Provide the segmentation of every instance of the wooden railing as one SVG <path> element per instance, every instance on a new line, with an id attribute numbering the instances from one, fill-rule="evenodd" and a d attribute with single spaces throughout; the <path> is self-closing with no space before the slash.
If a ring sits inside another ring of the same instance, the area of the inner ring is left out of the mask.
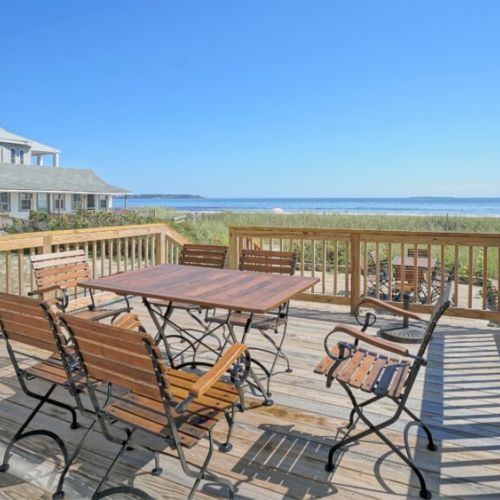
<path id="1" fill-rule="evenodd" d="M 15 234 L 0 236 L 0 290 L 21 295 L 27 294 L 33 287 L 33 276 L 29 259 L 30 255 L 76 249 L 84 249 L 87 254 L 93 277 L 99 277 L 119 272 L 142 268 L 162 263 L 177 263 L 180 247 L 189 241 L 165 224 L 148 224 L 142 225 L 122 226 Z"/>
<path id="2" fill-rule="evenodd" d="M 453 270 L 456 276 L 453 293 L 453 305 L 449 311 L 451 315 L 500 321 L 499 285 L 500 277 L 500 234 L 490 233 L 461 233 L 427 232 L 302 228 L 246 227 L 231 227 L 229 231 L 230 245 L 230 266 L 236 268 L 241 248 L 253 248 L 296 251 L 298 255 L 298 265 L 297 274 L 318 277 L 321 281 L 309 292 L 301 295 L 300 299 L 349 305 L 353 311 L 361 297 L 369 295 L 396 303 L 402 303 L 404 292 L 411 292 L 413 310 L 429 313 L 439 293 L 449 272 Z M 417 255 L 427 264 L 420 268 L 411 268 L 394 265 L 395 258 L 412 254 Z"/>

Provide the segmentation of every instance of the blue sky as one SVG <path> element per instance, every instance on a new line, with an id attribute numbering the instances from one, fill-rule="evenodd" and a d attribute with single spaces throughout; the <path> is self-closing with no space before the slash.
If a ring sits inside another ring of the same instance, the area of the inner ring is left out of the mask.
<path id="1" fill-rule="evenodd" d="M 186 0 L 106 1 L 4 0 L 0 45 L 3 55 L 0 126 L 62 149 L 61 165 L 93 168 L 107 180 L 136 192 L 194 193 L 209 196 L 403 196 L 422 195 L 499 196 L 500 187 L 500 0 L 432 1 L 309 0 L 196 1 Z"/>

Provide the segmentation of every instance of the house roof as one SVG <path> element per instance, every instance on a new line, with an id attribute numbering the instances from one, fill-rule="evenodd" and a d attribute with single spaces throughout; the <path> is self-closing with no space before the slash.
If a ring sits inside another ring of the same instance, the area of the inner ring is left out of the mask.
<path id="1" fill-rule="evenodd" d="M 26 145 L 31 148 L 31 152 L 35 154 L 40 153 L 46 154 L 49 153 L 60 153 L 60 150 L 26 138 L 13 133 L 6 130 L 0 127 L 0 142 L 5 142 L 5 143 L 21 145 Z"/>
<path id="2" fill-rule="evenodd" d="M 90 169 L 77 169 L 56 167 L 34 166 L 28 166 L 16 164 L 0 164 L 0 192 L 33 192 L 72 193 L 111 194 L 125 194 L 130 191 L 108 184 L 99 177 Z"/>

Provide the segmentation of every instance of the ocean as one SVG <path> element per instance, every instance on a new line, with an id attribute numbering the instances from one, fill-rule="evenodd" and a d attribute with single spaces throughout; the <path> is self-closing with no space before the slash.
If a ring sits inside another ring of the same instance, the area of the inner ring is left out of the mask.
<path id="1" fill-rule="evenodd" d="M 129 208 L 142 207 L 164 207 L 173 208 L 181 211 L 212 212 L 228 211 L 249 212 L 301 212 L 324 213 L 328 212 L 362 214 L 425 215 L 445 215 L 486 216 L 500 216 L 500 198 L 454 198 L 416 197 L 414 198 L 198 198 L 186 198 L 170 199 L 154 198 L 128 199 L 127 204 Z M 124 208 L 124 198 L 114 198 L 113 203 L 115 208 Z"/>

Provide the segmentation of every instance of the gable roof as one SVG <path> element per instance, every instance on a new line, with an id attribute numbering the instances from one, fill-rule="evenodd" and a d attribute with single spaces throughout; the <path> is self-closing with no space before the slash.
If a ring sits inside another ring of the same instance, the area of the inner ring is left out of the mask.
<path id="1" fill-rule="evenodd" d="M 28 166 L 16 164 L 0 164 L 0 192 L 37 192 L 70 193 L 113 194 L 126 194 L 130 191 L 108 184 L 99 177 L 91 169 L 77 169 L 56 167 L 34 166 Z"/>
<path id="2" fill-rule="evenodd" d="M 5 143 L 21 145 L 26 145 L 30 147 L 32 153 L 60 153 L 60 150 L 26 138 L 8 131 L 5 129 L 0 127 L 0 142 L 5 142 Z"/>

